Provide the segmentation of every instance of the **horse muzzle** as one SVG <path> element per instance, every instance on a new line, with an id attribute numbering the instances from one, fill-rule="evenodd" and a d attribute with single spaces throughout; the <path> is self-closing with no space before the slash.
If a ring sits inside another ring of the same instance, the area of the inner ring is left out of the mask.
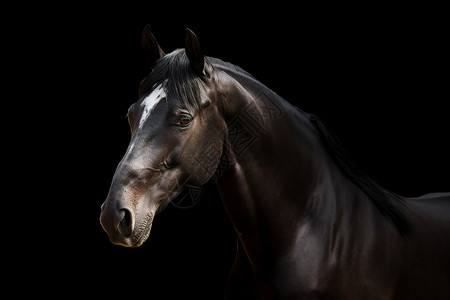
<path id="1" fill-rule="evenodd" d="M 101 208 L 100 222 L 103 228 L 107 233 L 112 243 L 118 245 L 129 247 L 140 247 L 150 235 L 153 219 L 153 213 L 149 212 L 140 217 L 136 215 L 132 209 L 125 207 L 118 209 L 114 209 L 109 207 L 104 203 Z"/>

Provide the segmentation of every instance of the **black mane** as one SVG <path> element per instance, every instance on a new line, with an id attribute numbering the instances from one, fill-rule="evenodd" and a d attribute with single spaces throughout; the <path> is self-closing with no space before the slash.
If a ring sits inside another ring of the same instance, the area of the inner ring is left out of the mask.
<path id="1" fill-rule="evenodd" d="M 411 230 L 410 225 L 406 217 L 401 211 L 399 207 L 403 206 L 404 198 L 392 192 L 387 190 L 370 178 L 360 169 L 356 165 L 339 142 L 336 136 L 331 132 L 327 128 L 321 120 L 316 115 L 309 115 L 311 122 L 317 130 L 324 146 L 331 157 L 346 175 L 368 195 L 378 209 L 386 216 L 392 220 L 402 235 L 406 234 Z"/>

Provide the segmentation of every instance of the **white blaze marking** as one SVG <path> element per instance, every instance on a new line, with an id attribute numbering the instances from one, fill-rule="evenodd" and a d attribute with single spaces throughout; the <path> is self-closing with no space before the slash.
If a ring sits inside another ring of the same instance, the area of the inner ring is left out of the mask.
<path id="1" fill-rule="evenodd" d="M 165 92 L 162 86 L 162 84 L 161 84 L 155 88 L 141 103 L 141 107 L 143 107 L 141 118 L 139 124 L 139 128 L 141 128 L 147 119 L 149 117 L 150 113 L 159 101 L 166 96 Z"/>

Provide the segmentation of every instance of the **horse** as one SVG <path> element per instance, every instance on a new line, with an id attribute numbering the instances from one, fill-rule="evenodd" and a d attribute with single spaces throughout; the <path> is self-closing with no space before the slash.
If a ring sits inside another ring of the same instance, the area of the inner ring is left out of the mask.
<path id="1" fill-rule="evenodd" d="M 165 54 L 147 24 L 142 33 L 142 47 L 145 59 L 152 71 L 140 83 L 138 100 L 129 107 L 127 116 L 131 130 L 130 143 L 114 174 L 107 197 L 101 208 L 100 222 L 112 243 L 128 247 L 140 247 L 149 236 L 155 215 L 163 209 L 188 186 L 201 186 L 213 179 L 236 234 L 236 256 L 225 289 L 226 299 L 450 299 L 450 193 L 432 193 L 416 198 L 402 197 L 382 187 L 358 168 L 334 135 L 317 116 L 307 113 L 292 105 L 240 67 L 203 54 L 198 38 L 190 29 L 186 29 L 185 47 Z"/>

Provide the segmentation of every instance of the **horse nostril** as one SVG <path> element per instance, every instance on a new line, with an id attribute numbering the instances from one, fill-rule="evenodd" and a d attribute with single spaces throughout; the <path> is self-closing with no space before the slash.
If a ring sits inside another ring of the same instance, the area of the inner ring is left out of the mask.
<path id="1" fill-rule="evenodd" d="M 121 209 L 120 211 L 123 216 L 119 223 L 118 228 L 119 232 L 125 237 L 130 237 L 132 233 L 133 227 L 132 220 L 133 222 L 132 213 L 127 209 Z"/>

